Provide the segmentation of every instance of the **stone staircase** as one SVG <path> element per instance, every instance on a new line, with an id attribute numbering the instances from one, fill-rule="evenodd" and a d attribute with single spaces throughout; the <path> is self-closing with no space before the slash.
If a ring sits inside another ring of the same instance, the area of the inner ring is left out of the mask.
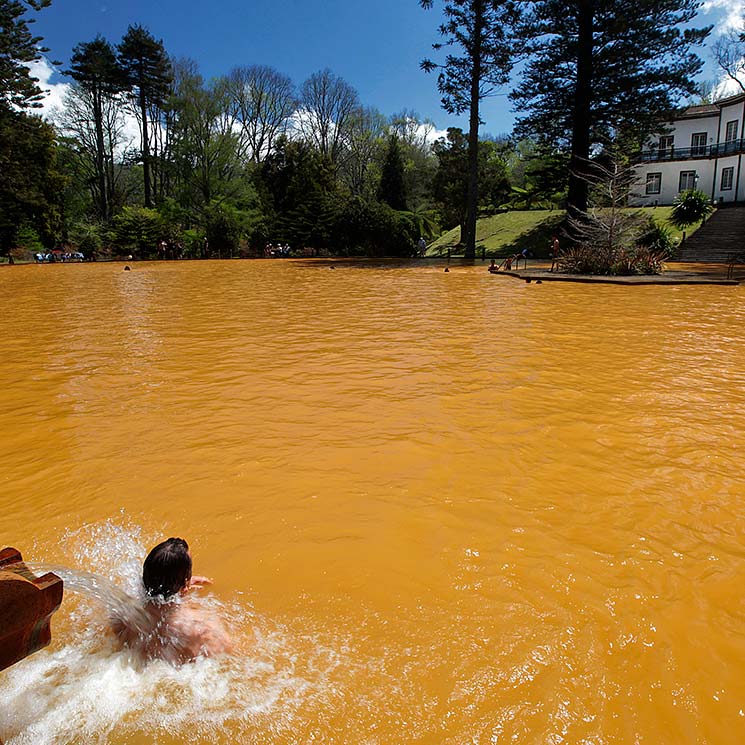
<path id="1" fill-rule="evenodd" d="M 681 245 L 674 260 L 684 262 L 721 263 L 727 264 L 733 256 L 745 256 L 745 206 L 728 206 L 720 208 L 691 236 Z"/>

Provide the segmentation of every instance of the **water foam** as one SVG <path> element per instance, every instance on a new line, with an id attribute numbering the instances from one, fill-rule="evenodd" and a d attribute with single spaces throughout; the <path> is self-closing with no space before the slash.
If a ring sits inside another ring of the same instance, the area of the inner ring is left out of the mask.
<path id="1" fill-rule="evenodd" d="M 40 743 L 101 742 L 127 738 L 136 733 L 147 733 L 148 738 L 210 736 L 228 730 L 242 742 L 265 741 L 267 732 L 289 730 L 298 711 L 308 699 L 323 698 L 328 674 L 340 663 L 339 655 L 308 638 L 300 639 L 259 616 L 245 603 L 222 604 L 212 596 L 198 600 L 220 615 L 236 635 L 238 653 L 200 660 L 177 669 L 162 661 L 142 665 L 125 650 L 119 650 L 107 629 L 107 612 L 99 601 L 112 602 L 107 582 L 90 579 L 95 575 L 77 571 L 67 573 L 72 586 L 94 588 L 93 596 L 66 594 L 57 625 L 64 637 L 63 646 L 39 652 L 0 675 L 0 739 L 8 745 L 36 745 Z M 108 522 L 82 528 L 63 537 L 67 546 L 73 545 L 75 561 L 113 582 L 120 590 L 113 593 L 115 605 L 138 593 L 141 562 L 146 552 L 141 530 L 135 525 Z"/>

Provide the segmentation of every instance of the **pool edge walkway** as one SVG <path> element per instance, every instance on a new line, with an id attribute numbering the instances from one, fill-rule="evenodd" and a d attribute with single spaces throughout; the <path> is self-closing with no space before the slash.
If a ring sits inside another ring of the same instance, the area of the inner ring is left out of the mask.
<path id="1" fill-rule="evenodd" d="M 495 276 L 504 276 L 522 280 L 528 283 L 535 281 L 567 282 L 593 284 L 608 284 L 634 286 L 657 285 L 667 286 L 686 285 L 705 285 L 738 286 L 744 282 L 738 279 L 728 279 L 724 277 L 701 277 L 691 273 L 681 272 L 667 272 L 661 275 L 604 276 L 600 275 L 567 274 L 542 270 L 532 270 L 516 271 L 510 270 L 489 273 Z"/>

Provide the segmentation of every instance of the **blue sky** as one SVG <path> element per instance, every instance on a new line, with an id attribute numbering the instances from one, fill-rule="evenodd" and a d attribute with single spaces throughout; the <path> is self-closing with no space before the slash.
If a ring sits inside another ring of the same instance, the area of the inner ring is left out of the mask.
<path id="1" fill-rule="evenodd" d="M 418 69 L 422 57 L 432 56 L 431 45 L 436 39 L 440 2 L 429 12 L 421 9 L 417 0 L 215 0 L 210 5 L 194 0 L 132 0 L 53 0 L 52 5 L 37 15 L 34 31 L 44 37 L 51 58 L 67 64 L 73 46 L 101 34 L 116 44 L 131 23 L 140 23 L 162 40 L 171 56 L 194 58 L 207 79 L 227 72 L 236 65 L 267 64 L 289 75 L 298 85 L 314 72 L 328 66 L 357 89 L 363 102 L 389 115 L 406 107 L 434 121 L 440 130 L 450 126 L 466 126 L 466 120 L 446 114 L 440 107 L 435 74 L 427 75 Z M 495 135 L 510 131 L 514 118 L 507 96 L 499 95 L 483 103 L 484 130 Z M 707 0 L 700 23 L 714 23 L 721 27 L 742 8 L 740 0 Z M 711 64 L 702 76 L 708 80 L 717 77 Z M 50 84 L 63 82 L 63 78 L 55 73 Z"/>

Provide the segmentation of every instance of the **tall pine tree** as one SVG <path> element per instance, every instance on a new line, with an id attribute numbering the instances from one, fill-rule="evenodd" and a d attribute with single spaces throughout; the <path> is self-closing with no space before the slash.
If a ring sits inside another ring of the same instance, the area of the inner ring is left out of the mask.
<path id="1" fill-rule="evenodd" d="M 156 40 L 149 31 L 139 25 L 130 26 L 118 48 L 119 61 L 128 85 L 136 102 L 140 120 L 145 206 L 152 207 L 152 189 L 149 122 L 150 109 L 162 107 L 169 94 L 172 72 L 170 61 L 161 40 Z"/>
<path id="2" fill-rule="evenodd" d="M 40 46 L 42 38 L 33 35 L 29 26 L 35 20 L 26 16 L 28 9 L 39 10 L 48 6 L 52 0 L 29 0 L 25 3 L 18 0 L 0 0 L 0 108 L 11 109 L 38 106 L 43 94 L 37 85 L 37 80 L 31 76 L 28 65 L 40 59 L 48 49 Z"/>
<path id="3" fill-rule="evenodd" d="M 33 34 L 29 28 L 34 19 L 26 15 L 29 9 L 37 11 L 49 5 L 50 0 L 0 0 L 0 255 L 7 255 L 12 262 L 11 250 L 16 244 L 20 228 L 25 224 L 36 232 L 46 245 L 53 244 L 60 232 L 61 198 L 64 182 L 57 167 L 55 133 L 53 128 L 39 117 L 27 114 L 26 110 L 38 107 L 43 95 L 29 69 L 29 64 L 39 60 L 47 49 L 41 46 L 42 38 Z"/>
<path id="4" fill-rule="evenodd" d="M 507 83 L 516 49 L 511 31 L 517 19 L 517 4 L 509 1 L 491 0 L 448 0 L 443 9 L 445 20 L 438 30 L 444 41 L 432 45 L 435 50 L 450 47 L 457 49 L 458 53 L 449 53 L 441 65 L 426 59 L 420 65 L 427 73 L 439 68 L 438 88 L 442 96 L 442 106 L 449 113 L 456 114 L 469 113 L 468 152 L 468 189 L 466 219 L 461 228 L 461 241 L 465 246 L 465 258 L 475 258 L 475 244 L 478 196 L 478 155 L 480 116 L 480 102 L 493 92 L 494 87 Z M 422 8 L 432 8 L 434 0 L 419 0 Z"/>
<path id="5" fill-rule="evenodd" d="M 401 152 L 398 136 L 394 134 L 389 137 L 388 146 L 385 159 L 383 164 L 379 189 L 379 199 L 395 210 L 403 211 L 407 209 L 407 205 L 404 172 L 404 164 Z"/>
<path id="6" fill-rule="evenodd" d="M 519 110 L 518 131 L 570 154 L 568 204 L 571 211 L 587 212 L 589 163 L 593 150 L 613 142 L 637 145 L 669 115 L 679 97 L 695 91 L 694 78 L 703 64 L 691 50 L 692 46 L 701 44 L 711 30 L 685 27 L 693 19 L 700 4 L 699 0 L 533 0 L 521 30 L 530 54 L 520 86 L 512 93 Z"/>
<path id="7" fill-rule="evenodd" d="M 52 246 L 61 234 L 62 198 L 65 182 L 57 163 L 57 147 L 54 128 L 37 116 L 6 110 L 0 107 L 0 255 L 11 256 L 10 251 L 16 244 L 20 228 L 25 224 L 37 233 L 45 246 Z"/>
<path id="8" fill-rule="evenodd" d="M 67 72 L 79 85 L 89 98 L 93 116 L 93 125 L 95 133 L 95 151 L 94 155 L 97 187 L 96 194 L 97 210 L 101 219 L 106 220 L 111 218 L 112 177 L 110 173 L 110 166 L 107 162 L 107 150 L 104 133 L 104 108 L 107 102 L 122 90 L 124 81 L 113 47 L 99 35 L 93 41 L 76 45 L 71 58 L 71 68 Z"/>

